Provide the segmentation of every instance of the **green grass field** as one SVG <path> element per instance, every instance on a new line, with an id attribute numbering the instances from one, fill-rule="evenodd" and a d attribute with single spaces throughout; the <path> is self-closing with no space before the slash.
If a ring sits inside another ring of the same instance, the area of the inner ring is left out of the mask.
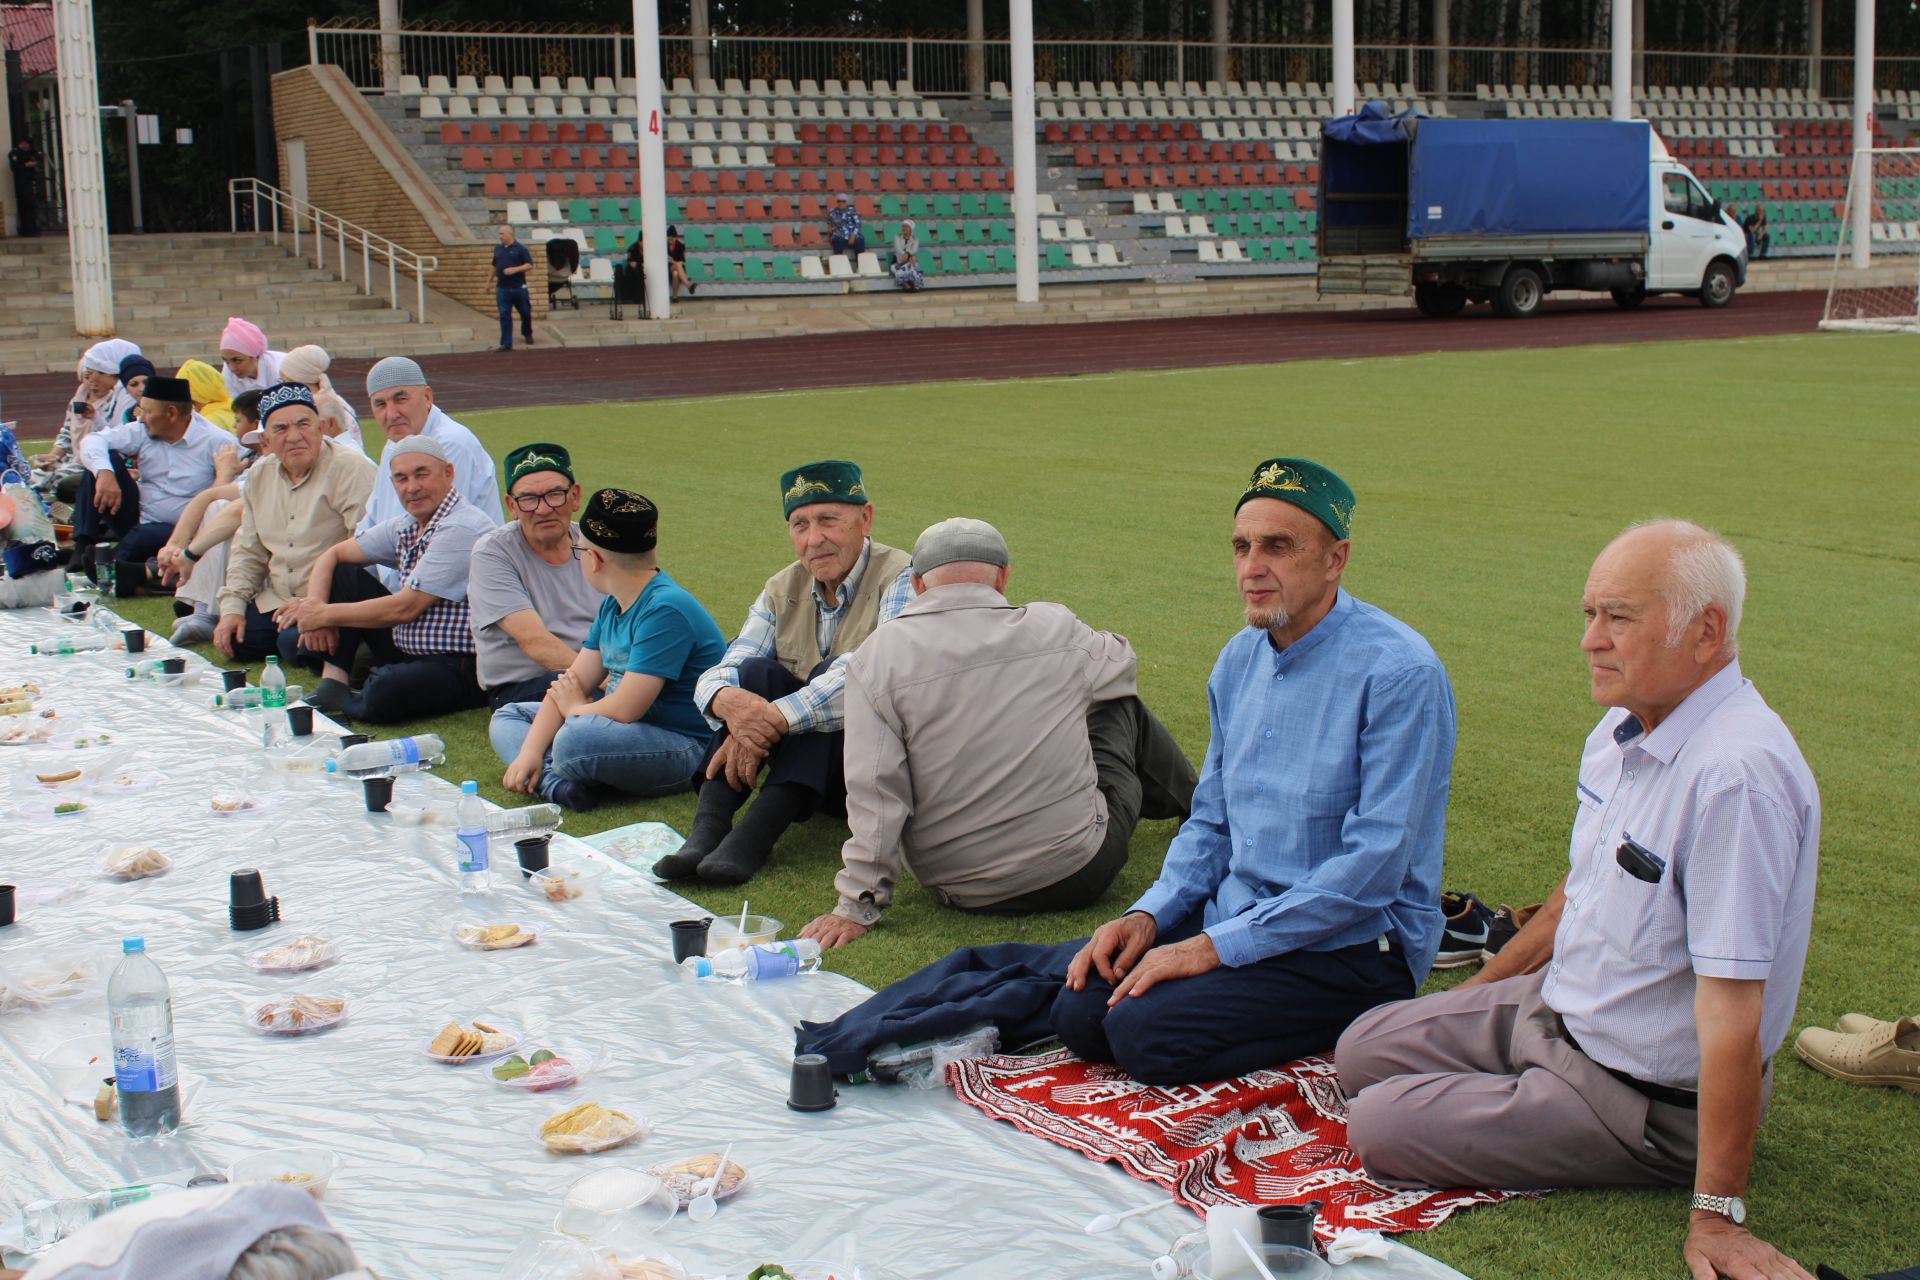
<path id="1" fill-rule="evenodd" d="M 932 520 L 963 513 L 998 523 L 1013 547 L 1012 597 L 1066 601 L 1093 625 L 1126 633 L 1141 656 L 1143 696 L 1198 760 L 1207 733 L 1203 685 L 1216 651 L 1240 623 L 1227 546 L 1233 503 L 1253 462 L 1277 452 L 1311 456 L 1340 470 L 1359 494 L 1348 587 L 1425 633 L 1450 670 L 1459 709 L 1445 883 L 1515 905 L 1542 899 L 1564 870 L 1579 745 L 1595 720 L 1577 647 L 1580 592 L 1591 557 L 1629 520 L 1680 514 L 1723 531 L 1745 552 L 1750 578 L 1742 667 L 1794 731 L 1820 782 L 1825 810 L 1820 905 L 1796 1028 L 1856 1009 L 1885 1017 L 1916 1011 L 1920 860 L 1912 833 L 1920 528 L 1911 339 L 1813 335 L 1778 339 L 1436 356 L 1034 381 L 968 383 L 477 413 L 447 405 L 500 456 L 515 444 L 546 438 L 571 447 L 587 489 L 612 482 L 642 490 L 660 506 L 663 562 L 732 632 L 763 578 L 789 559 L 775 491 L 781 469 L 824 456 L 858 459 L 877 502 L 876 536 L 904 547 Z M 1842 1086 L 1805 1068 L 1783 1048 L 1749 1198 L 1755 1226 L 1809 1266 L 1822 1260 L 1854 1276 L 1920 1262 L 1911 1226 L 1920 1197 L 1920 1098 Z M 1679 1276 L 1686 1199 L 1678 1192 L 1577 1192 L 1467 1213 L 1411 1243 L 1484 1280 Z M 832 967 L 879 986 L 964 943 L 1078 936 L 1124 907 L 1155 875 L 1171 825 L 1143 823 L 1123 879 L 1094 911 L 1018 921 L 945 911 L 909 883 L 882 929 L 830 959 Z M 830 905 L 841 827 L 820 819 L 791 834 L 748 893 L 793 929 Z M 489 798 L 507 803 L 480 712 L 437 726 L 449 741 L 448 777 L 477 777 Z M 685 829 L 691 800 L 609 805 L 568 823 L 576 834 L 652 817 Z M 710 910 L 739 909 L 736 894 L 694 892 Z M 164 632 L 165 601 L 129 610 Z"/>

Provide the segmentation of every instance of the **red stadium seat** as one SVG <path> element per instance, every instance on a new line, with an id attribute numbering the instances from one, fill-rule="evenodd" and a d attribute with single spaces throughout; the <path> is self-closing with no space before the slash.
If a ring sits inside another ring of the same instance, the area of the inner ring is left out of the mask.
<path id="1" fill-rule="evenodd" d="M 562 144 L 578 144 L 581 140 L 581 133 L 579 125 L 569 122 L 562 122 L 555 127 L 555 139 Z"/>
<path id="2" fill-rule="evenodd" d="M 585 124 L 583 134 L 586 142 L 604 144 L 609 140 L 608 130 L 604 124 L 595 122 Z"/>
<path id="3" fill-rule="evenodd" d="M 744 174 L 743 185 L 746 191 L 758 193 L 764 193 L 770 191 L 770 186 L 767 171 L 759 169 L 751 169 Z"/>
<path id="4" fill-rule="evenodd" d="M 495 133 L 495 140 L 507 144 L 517 144 L 525 140 L 520 124 L 513 122 L 502 122 Z M 475 141 L 482 141 L 484 136 L 484 126 L 474 125 L 472 131 Z"/>
<path id="5" fill-rule="evenodd" d="M 529 198 L 537 198 L 540 194 L 539 181 L 535 175 L 526 173 L 515 174 L 512 180 L 513 193 L 516 197 Z"/>
<path id="6" fill-rule="evenodd" d="M 462 150 L 460 164 L 462 169 L 469 170 L 477 170 L 489 167 L 482 149 L 478 147 L 467 147 Z"/>
<path id="7" fill-rule="evenodd" d="M 776 170 L 770 180 L 771 191 L 777 192 L 792 193 L 797 189 L 794 173 Z"/>
<path id="8" fill-rule="evenodd" d="M 682 212 L 685 219 L 691 221 L 704 221 L 711 217 L 707 201 L 703 199 L 689 199 L 682 205 Z"/>
<path id="9" fill-rule="evenodd" d="M 879 189 L 884 192 L 899 192 L 904 190 L 902 175 L 895 169 L 887 169 L 881 171 L 878 176 Z"/>
<path id="10" fill-rule="evenodd" d="M 772 247 L 776 249 L 794 249 L 798 247 L 798 242 L 791 226 L 785 225 L 776 225 L 771 228 L 770 242 Z"/>
<path id="11" fill-rule="evenodd" d="M 629 172 L 623 169 L 609 170 L 604 177 L 604 190 L 607 195 L 623 196 L 636 194 Z"/>
<path id="12" fill-rule="evenodd" d="M 450 123 L 440 125 L 439 136 L 440 145 L 457 145 L 463 143 L 465 140 L 461 126 Z"/>
<path id="13" fill-rule="evenodd" d="M 715 181 L 716 188 L 721 192 L 732 193 L 739 193 L 743 188 L 738 173 L 731 170 L 724 170 L 719 173 Z"/>
<path id="14" fill-rule="evenodd" d="M 595 196 L 601 194 L 596 175 L 588 170 L 575 173 L 571 193 L 577 196 Z"/>
<path id="15" fill-rule="evenodd" d="M 677 196 L 685 194 L 689 188 L 685 175 L 677 171 L 669 171 L 665 176 L 665 190 L 666 194 Z"/>
<path id="16" fill-rule="evenodd" d="M 819 126 L 814 124 L 803 124 L 796 131 L 799 141 L 805 144 L 819 144 L 822 140 L 822 132 Z"/>
<path id="17" fill-rule="evenodd" d="M 818 224 L 806 224 L 801 227 L 798 236 L 799 244 L 805 248 L 826 248 L 827 242 Z"/>
<path id="18" fill-rule="evenodd" d="M 509 193 L 508 184 L 506 174 L 487 174 L 483 179 L 483 195 L 488 197 L 505 198 Z"/>
<path id="19" fill-rule="evenodd" d="M 739 219 L 739 213 L 736 201 L 725 196 L 714 199 L 712 217 L 718 221 L 734 221 Z"/>

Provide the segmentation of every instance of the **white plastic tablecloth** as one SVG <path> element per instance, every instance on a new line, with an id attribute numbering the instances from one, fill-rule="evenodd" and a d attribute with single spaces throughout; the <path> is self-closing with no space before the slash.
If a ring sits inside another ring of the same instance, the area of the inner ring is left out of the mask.
<path id="1" fill-rule="evenodd" d="M 45 610 L 0 611 L 0 687 L 31 678 L 64 724 L 108 732 L 110 743 L 85 749 L 1 746 L 0 882 L 15 882 L 26 901 L 13 928 L 0 929 L 0 973 L 18 973 L 56 956 L 83 953 L 110 967 L 124 935 L 139 935 L 170 980 L 186 1123 L 174 1136 L 136 1143 L 59 1093 L 35 1059 L 62 1039 L 106 1027 L 105 994 L 66 1007 L 0 1014 L 0 1216 L 36 1199 L 75 1195 L 290 1146 L 330 1147 L 343 1161 L 323 1207 L 367 1263 L 386 1277 L 491 1277 L 526 1234 L 548 1229 L 568 1185 L 597 1167 L 646 1165 L 734 1145 L 752 1186 L 705 1225 L 676 1216 L 658 1241 L 697 1269 L 739 1277 L 758 1262 L 848 1256 L 878 1277 L 1137 1277 L 1173 1237 L 1198 1225 L 1184 1208 L 1143 1215 L 1098 1238 L 1082 1231 L 1090 1217 L 1163 1199 L 1165 1192 L 987 1118 L 945 1093 L 880 1086 L 844 1088 L 834 1111 L 801 1115 L 784 1106 L 796 1020 L 829 1018 L 861 1001 L 868 989 L 833 973 L 738 987 L 683 982 L 671 962 L 667 923 L 699 909 L 574 839 L 555 836 L 554 863 L 602 862 L 609 870 L 595 894 L 558 905 L 524 889 L 508 845 L 487 896 L 459 892 L 450 823 L 408 827 L 365 811 L 359 784 L 266 771 L 253 718 L 209 707 L 218 682 L 201 658 L 188 658 L 202 683 L 173 689 L 125 679 L 125 654 L 27 657 L 28 642 L 79 630 Z M 569 1090 L 527 1095 L 495 1084 L 485 1066 L 446 1067 L 423 1056 L 422 1045 L 450 1018 L 522 1027 L 533 1045 L 597 1055 L 592 1077 Z M 84 795 L 89 809 L 77 817 L 33 820 L 17 807 L 43 797 L 28 780 L 55 758 L 77 766 L 105 751 L 159 783 L 137 796 Z M 651 1134 L 593 1157 L 549 1155 L 534 1134 L 544 1117 L 586 1099 L 650 1119 Z M 296 993 L 347 998 L 347 1021 L 316 1036 L 261 1036 L 245 1020 L 252 1003 Z M 283 921 L 262 932 L 232 933 L 226 919 L 228 872 L 258 867 Z M 308 933 L 340 944 L 335 965 L 297 976 L 256 974 L 248 956 Z M 534 945 L 490 954 L 460 947 L 451 935 L 457 919 L 520 920 L 542 929 Z M 154 845 L 175 861 L 165 876 L 126 884 L 97 872 L 103 845 Z M 454 783 L 420 773 L 401 778 L 396 799 L 451 812 Z M 209 798 L 238 785 L 266 803 L 254 816 L 216 816 Z"/>

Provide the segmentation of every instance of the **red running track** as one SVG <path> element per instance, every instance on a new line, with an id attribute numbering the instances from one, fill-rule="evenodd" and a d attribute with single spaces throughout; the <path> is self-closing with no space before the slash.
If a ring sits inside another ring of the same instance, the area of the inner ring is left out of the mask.
<path id="1" fill-rule="evenodd" d="M 1738 338 L 1813 331 L 1821 313 L 1824 295 L 1816 292 L 1743 294 L 1726 310 L 1707 310 L 1688 298 L 1654 299 L 1635 312 L 1623 312 L 1605 299 L 1552 302 L 1530 321 L 1507 321 L 1477 307 L 1459 318 L 1433 321 L 1410 309 L 860 332 L 737 341 L 596 348 L 539 348 L 433 356 L 423 362 L 440 402 L 453 411 L 967 379 L 1048 376 L 1469 351 L 1554 348 L 1592 344 Z M 61 374 L 0 378 L 0 408 L 30 435 L 51 435 L 75 383 Z M 359 405 L 361 379 L 370 361 L 342 359 L 331 372 L 335 385 Z"/>

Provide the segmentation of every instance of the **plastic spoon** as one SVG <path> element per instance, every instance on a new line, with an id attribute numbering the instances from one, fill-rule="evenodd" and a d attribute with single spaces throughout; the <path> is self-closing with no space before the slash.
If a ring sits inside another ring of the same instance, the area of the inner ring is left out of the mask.
<path id="1" fill-rule="evenodd" d="M 1114 1229 L 1119 1223 L 1131 1218 L 1165 1208 L 1178 1202 L 1171 1199 L 1165 1201 L 1155 1202 L 1115 1214 L 1100 1214 L 1086 1224 L 1085 1230 L 1088 1235 L 1100 1234 Z"/>
<path id="2" fill-rule="evenodd" d="M 704 1223 L 717 1214 L 716 1190 L 728 1164 L 732 1145 L 731 1141 L 724 1150 L 713 1176 L 708 1179 L 702 1191 L 689 1202 L 686 1214 L 691 1222 Z M 1268 1280 L 1274 1279 L 1269 1275 Z"/>
<path id="3" fill-rule="evenodd" d="M 1236 1229 L 1233 1234 L 1235 1239 L 1264 1280 L 1276 1280 L 1274 1274 L 1267 1266 L 1242 1232 Z"/>
<path id="4" fill-rule="evenodd" d="M 748 915 L 749 900 L 743 899 L 742 910 L 737 928 L 738 944 L 742 947 L 747 946 L 746 939 L 745 922 Z"/>

